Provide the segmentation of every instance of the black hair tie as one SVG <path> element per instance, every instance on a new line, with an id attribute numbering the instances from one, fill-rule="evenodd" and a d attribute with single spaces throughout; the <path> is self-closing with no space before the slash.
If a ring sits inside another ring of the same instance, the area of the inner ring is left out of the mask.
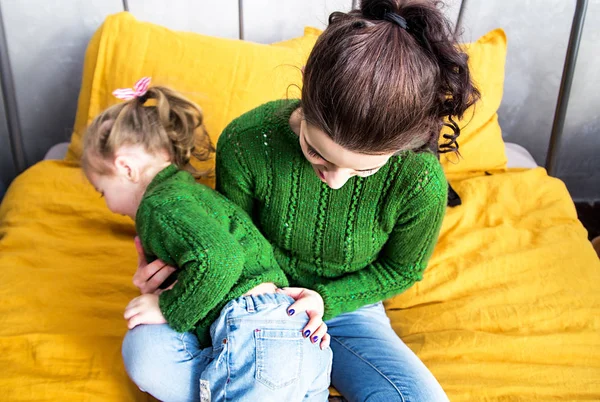
<path id="1" fill-rule="evenodd" d="M 408 26 L 405 18 L 395 13 L 391 12 L 386 12 L 383 17 L 383 19 L 391 22 L 396 24 L 402 28 L 406 30 Z"/>
<path id="2" fill-rule="evenodd" d="M 137 97 L 137 99 L 141 106 L 145 106 L 143 105 L 148 101 L 149 97 L 149 95 L 146 91 L 146 93 L 142 95 Z"/>

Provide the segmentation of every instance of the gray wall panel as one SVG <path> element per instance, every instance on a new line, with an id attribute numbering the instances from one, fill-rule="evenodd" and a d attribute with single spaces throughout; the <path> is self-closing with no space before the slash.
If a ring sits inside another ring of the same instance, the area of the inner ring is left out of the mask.
<path id="1" fill-rule="evenodd" d="M 128 0 L 129 11 L 138 19 L 162 25 L 175 30 L 190 31 L 210 35 L 237 39 L 239 35 L 238 0 L 221 0 L 217 1 L 197 0 Z"/>
<path id="2" fill-rule="evenodd" d="M 261 43 L 271 43 L 296 37 L 301 35 L 305 26 L 311 26 L 323 29 L 327 26 L 328 16 L 335 11 L 349 11 L 355 5 L 359 5 L 361 1 L 340 0 L 247 0 L 243 2 L 244 39 Z M 450 20 L 455 22 L 460 11 L 461 0 L 447 0 L 444 9 Z"/>
<path id="3" fill-rule="evenodd" d="M 573 84 L 561 145 L 558 152 L 557 170 L 559 177 L 565 181 L 573 197 L 577 199 L 600 200 L 600 28 L 597 23 L 600 19 L 600 0 L 591 0 L 589 4 Z"/>
<path id="4" fill-rule="evenodd" d="M 0 0 L 8 45 L 9 55 L 17 97 L 17 103 L 27 161 L 32 163 L 43 158 L 44 154 L 52 145 L 69 139 L 75 116 L 85 50 L 88 42 L 96 28 L 101 24 L 106 15 L 122 11 L 122 0 L 60 0 L 60 2 L 40 0 Z"/>
<path id="5" fill-rule="evenodd" d="M 499 111 L 500 122 L 505 140 L 518 143 L 526 147 L 541 166 L 545 163 L 546 154 L 575 4 L 574 0 L 483 1 L 467 0 L 463 22 L 466 41 L 474 40 L 492 28 L 501 27 L 506 31 L 508 39 L 508 51 L 503 102 Z M 571 98 L 566 120 L 563 142 L 559 149 L 558 174 L 566 183 L 575 199 L 600 199 L 600 159 L 594 155 L 600 153 L 600 94 L 597 90 L 600 86 L 600 54 L 598 50 L 600 0 L 590 0 Z"/>
<path id="6" fill-rule="evenodd" d="M 15 170 L 10 145 L 6 120 L 3 98 L 0 95 L 0 180 L 6 187 L 15 176 Z M 0 194 L 2 191 L 0 184 Z"/>
<path id="7" fill-rule="evenodd" d="M 449 20 L 456 24 L 458 18 L 462 0 L 446 0 L 445 3 L 444 11 Z"/>
<path id="8" fill-rule="evenodd" d="M 503 101 L 499 112 L 500 120 L 505 140 L 519 143 L 524 146 L 532 153 L 539 165 L 544 163 L 560 81 L 575 1 L 551 0 L 552 6 L 549 0 L 510 1 L 489 1 L 467 0 L 465 8 L 463 22 L 464 32 L 463 41 L 473 41 L 493 28 L 501 27 L 505 30 L 508 38 L 508 50 Z"/>
<path id="9" fill-rule="evenodd" d="M 352 7 L 352 0 L 245 0 L 243 6 L 244 39 L 261 43 L 271 43 L 288 39 L 302 35 L 304 26 L 311 26 L 322 29 L 326 27 L 329 15 L 335 11 L 349 11 Z"/>

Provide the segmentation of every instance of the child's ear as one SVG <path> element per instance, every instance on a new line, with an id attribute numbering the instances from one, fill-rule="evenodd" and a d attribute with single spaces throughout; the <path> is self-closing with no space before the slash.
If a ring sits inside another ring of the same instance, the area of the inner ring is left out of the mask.
<path id="1" fill-rule="evenodd" d="M 126 156 L 122 155 L 116 157 L 114 163 L 117 174 L 119 176 L 135 183 L 139 181 L 140 174 L 139 170 L 137 166 L 132 159 Z"/>

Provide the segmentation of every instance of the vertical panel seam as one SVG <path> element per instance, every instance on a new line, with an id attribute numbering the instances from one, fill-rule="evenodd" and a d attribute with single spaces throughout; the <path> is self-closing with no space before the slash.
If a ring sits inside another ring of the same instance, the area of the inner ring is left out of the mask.
<path id="1" fill-rule="evenodd" d="M 23 172 L 27 165 L 23 142 L 18 110 L 16 94 L 9 56 L 8 47 L 1 6 L 0 7 L 0 80 L 2 87 L 2 96 L 4 101 L 4 105 L 9 139 L 13 160 L 17 174 Z"/>
<path id="2" fill-rule="evenodd" d="M 244 40 L 244 34 L 243 7 L 243 0 L 238 0 L 238 14 L 239 32 L 238 36 L 240 40 Z"/>

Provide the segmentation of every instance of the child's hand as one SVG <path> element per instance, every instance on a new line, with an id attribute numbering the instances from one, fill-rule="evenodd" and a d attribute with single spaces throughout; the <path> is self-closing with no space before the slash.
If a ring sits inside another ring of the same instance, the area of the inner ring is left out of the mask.
<path id="1" fill-rule="evenodd" d="M 298 314 L 300 312 L 306 312 L 309 317 L 309 321 L 302 331 L 304 336 L 310 339 L 311 342 L 315 344 L 320 341 L 320 348 L 324 349 L 330 345 L 330 336 L 327 332 L 327 326 L 323 321 L 324 305 L 322 297 L 316 292 L 312 290 L 303 288 L 289 288 L 278 289 L 277 292 L 286 294 L 297 301 L 288 307 L 288 315 Z"/>
<path id="2" fill-rule="evenodd" d="M 164 317 L 159 307 L 159 296 L 154 294 L 144 294 L 133 299 L 126 308 L 124 313 L 124 317 L 128 322 L 128 328 L 132 329 L 138 325 L 143 324 L 163 324 L 167 322 Z"/>

